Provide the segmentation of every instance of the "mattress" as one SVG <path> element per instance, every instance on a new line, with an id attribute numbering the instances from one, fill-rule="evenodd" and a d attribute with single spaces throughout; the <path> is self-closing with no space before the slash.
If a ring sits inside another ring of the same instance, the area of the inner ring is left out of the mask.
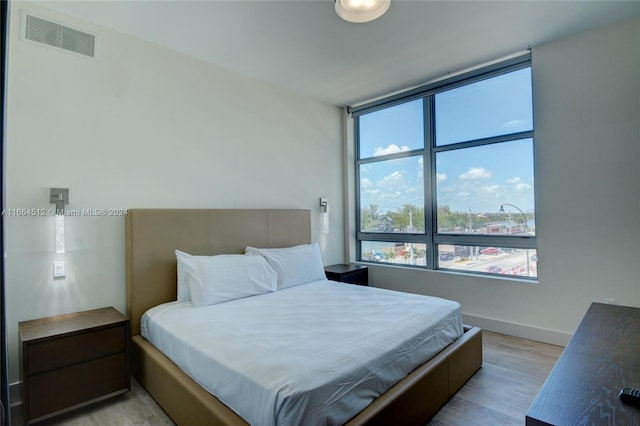
<path id="1" fill-rule="evenodd" d="M 195 308 L 188 302 L 172 302 L 154 307 L 143 315 L 140 333 L 198 383 L 252 425 L 315 425 L 344 424 L 390 387 L 463 334 L 460 306 L 457 302 L 437 298 L 322 280 L 269 293 L 203 307 Z"/>

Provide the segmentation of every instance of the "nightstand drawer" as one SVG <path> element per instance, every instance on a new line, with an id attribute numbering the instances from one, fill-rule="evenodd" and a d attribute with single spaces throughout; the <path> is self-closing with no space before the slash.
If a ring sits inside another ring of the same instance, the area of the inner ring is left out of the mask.
<path id="1" fill-rule="evenodd" d="M 21 357 L 22 396 L 25 425 L 44 421 L 73 409 L 126 392 L 130 389 L 129 355 L 130 351 L 129 343 L 130 335 L 128 319 L 113 307 L 103 308 L 19 322 Z"/>
<path id="2" fill-rule="evenodd" d="M 128 390 L 127 375 L 127 364 L 126 353 L 122 353 L 114 355 L 28 378 L 28 384 L 30 389 L 28 405 L 28 419 L 35 419 L 63 409 L 69 408 L 101 396 Z"/>
<path id="3" fill-rule="evenodd" d="M 107 355 L 125 351 L 126 337 L 126 331 L 124 325 L 120 325 L 102 330 L 86 333 L 82 333 L 55 339 L 31 344 L 26 359 L 27 364 L 25 373 L 29 376 L 54 369 L 71 365 L 84 361 L 95 359 Z"/>

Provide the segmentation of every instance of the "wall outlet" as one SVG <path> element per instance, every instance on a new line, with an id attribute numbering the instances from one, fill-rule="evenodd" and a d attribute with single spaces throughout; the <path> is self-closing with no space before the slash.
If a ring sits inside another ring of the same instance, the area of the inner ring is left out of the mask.
<path id="1" fill-rule="evenodd" d="M 604 301 L 607 304 L 615 305 L 616 303 L 616 299 L 612 298 L 605 298 Z"/>
<path id="2" fill-rule="evenodd" d="M 59 279 L 64 278 L 66 274 L 66 270 L 65 263 L 64 261 L 55 261 L 53 265 L 53 278 L 55 279 Z"/>

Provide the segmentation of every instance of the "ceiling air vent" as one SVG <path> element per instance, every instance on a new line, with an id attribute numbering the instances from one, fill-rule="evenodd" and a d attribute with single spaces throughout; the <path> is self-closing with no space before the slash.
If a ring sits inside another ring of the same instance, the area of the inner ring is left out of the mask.
<path id="1" fill-rule="evenodd" d="M 74 29 L 49 21 L 27 14 L 25 14 L 24 27 L 24 38 L 31 41 L 48 45 L 93 58 L 95 57 L 95 44 L 96 36 L 91 34 Z"/>

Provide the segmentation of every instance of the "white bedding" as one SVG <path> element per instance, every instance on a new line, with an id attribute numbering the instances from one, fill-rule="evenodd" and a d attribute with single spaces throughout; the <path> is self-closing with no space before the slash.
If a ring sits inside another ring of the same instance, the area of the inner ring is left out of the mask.
<path id="1" fill-rule="evenodd" d="M 459 304 L 453 301 L 323 280 L 264 294 L 195 309 L 189 302 L 177 301 L 154 307 L 144 314 L 141 325 L 141 334 L 197 382 L 252 425 L 314 425 L 343 424 L 398 381 L 464 333 Z"/>

